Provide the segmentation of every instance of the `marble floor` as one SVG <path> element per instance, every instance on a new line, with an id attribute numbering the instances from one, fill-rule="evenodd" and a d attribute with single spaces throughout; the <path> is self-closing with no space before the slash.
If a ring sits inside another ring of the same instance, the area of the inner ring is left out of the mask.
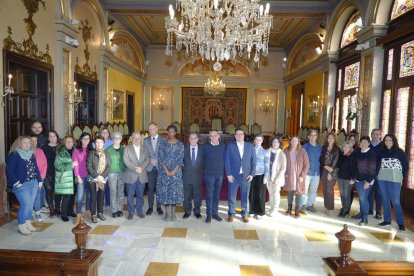
<path id="1" fill-rule="evenodd" d="M 370 216 L 369 225 L 361 227 L 355 224 L 357 221 L 347 218 L 327 217 L 323 212 L 322 199 L 318 197 L 316 207 L 319 213 L 306 215 L 298 219 L 280 214 L 276 217 L 264 217 L 258 221 L 251 217 L 249 224 L 242 223 L 239 214 L 232 224 L 226 221 L 218 222 L 214 220 L 209 224 L 197 219 L 193 216 L 186 220 L 182 219 L 183 212 L 177 213 L 178 220 L 174 222 L 165 222 L 157 213 L 140 220 L 136 215 L 133 220 L 107 217 L 106 221 L 93 224 L 86 220 L 92 228 L 89 237 L 88 248 L 103 250 L 102 258 L 99 268 L 99 275 L 191 275 L 290 275 L 325 275 L 322 258 L 339 255 L 335 233 L 340 231 L 344 224 L 349 224 L 349 230 L 356 236 L 350 256 L 358 260 L 399 260 L 414 261 L 414 234 L 409 230 L 402 232 L 396 231 L 396 225 L 383 229 L 376 226 L 379 221 Z M 14 219 L 0 227 L 0 248 L 46 251 L 68 252 L 75 247 L 72 231 L 73 223 L 65 223 L 56 218 L 47 218 L 44 222 L 35 224 L 41 230 L 26 237 L 17 233 L 17 221 Z M 226 202 L 220 202 L 220 214 L 226 219 L 227 206 Z M 286 198 L 282 198 L 281 211 L 286 205 Z M 335 205 L 339 207 L 338 198 Z"/>

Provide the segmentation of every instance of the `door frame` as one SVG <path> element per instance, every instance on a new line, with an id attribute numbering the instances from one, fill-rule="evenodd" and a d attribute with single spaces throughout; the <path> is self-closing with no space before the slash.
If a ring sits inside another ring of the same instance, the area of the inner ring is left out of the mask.
<path id="1" fill-rule="evenodd" d="M 133 98 L 133 105 L 135 102 L 135 93 L 131 91 L 126 90 L 126 115 L 125 120 L 127 124 L 128 122 L 128 108 L 129 104 L 128 100 L 128 96 L 132 96 Z M 128 126 L 129 130 L 130 134 L 131 132 L 131 127 L 133 131 L 134 129 L 135 131 L 135 116 L 133 116 L 132 121 L 133 121 L 133 125 L 132 126 Z"/>
<path id="2" fill-rule="evenodd" d="M 10 69 L 10 63 L 13 63 L 46 73 L 47 77 L 48 84 L 47 85 L 48 89 L 47 94 L 48 92 L 48 111 L 47 109 L 49 125 L 43 126 L 48 130 L 54 129 L 54 123 L 52 114 L 54 114 L 54 73 L 54 68 L 52 64 L 47 64 L 19 54 L 12 52 L 3 49 L 3 76 L 7 76 Z M 9 146 L 6 141 L 9 134 L 10 125 L 9 124 L 9 116 L 8 116 L 10 107 L 8 103 L 5 103 L 5 107 L 3 108 L 4 118 L 4 127 L 5 151 L 8 152 Z M 7 78 L 3 77 L 3 89 L 6 84 Z"/>
<path id="3" fill-rule="evenodd" d="M 91 78 L 84 75 L 82 75 L 78 73 L 74 73 L 74 81 L 77 83 L 81 82 L 86 83 L 91 85 L 95 85 L 96 89 L 95 91 L 96 105 L 96 120 L 95 124 L 98 124 L 99 122 L 99 97 L 100 99 L 99 92 L 99 81 L 96 79 Z M 76 109 L 73 110 L 74 114 L 74 124 L 77 124 L 77 116 Z"/>

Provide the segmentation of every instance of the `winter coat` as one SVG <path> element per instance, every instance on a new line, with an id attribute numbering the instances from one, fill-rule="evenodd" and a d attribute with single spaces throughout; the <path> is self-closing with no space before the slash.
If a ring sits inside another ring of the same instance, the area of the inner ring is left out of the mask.
<path id="1" fill-rule="evenodd" d="M 62 146 L 57 148 L 56 153 L 56 157 L 54 165 L 55 167 L 55 193 L 58 194 L 69 195 L 74 194 L 74 178 L 72 160 L 72 156 L 64 146 Z"/>

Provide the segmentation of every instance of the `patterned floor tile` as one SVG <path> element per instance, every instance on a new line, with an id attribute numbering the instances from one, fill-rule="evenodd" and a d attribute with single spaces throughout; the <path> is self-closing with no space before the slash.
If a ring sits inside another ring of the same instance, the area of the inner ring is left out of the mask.
<path id="1" fill-rule="evenodd" d="M 148 266 L 148 267 L 145 273 L 145 276 L 157 276 L 161 275 L 166 276 L 176 276 L 178 272 L 179 267 L 179 263 L 167 263 L 151 262 Z"/>
<path id="2" fill-rule="evenodd" d="M 403 242 L 403 241 L 400 237 L 396 236 L 395 237 L 392 233 L 376 232 L 369 232 L 370 234 L 380 241 L 384 243 L 395 242 Z"/>
<path id="3" fill-rule="evenodd" d="M 271 276 L 273 275 L 269 266 L 264 266 L 246 265 L 240 265 L 240 272 L 241 276 Z"/>
<path id="4" fill-rule="evenodd" d="M 53 223 L 41 222 L 32 222 L 32 224 L 37 230 L 37 232 L 42 232 L 48 228 L 53 225 Z"/>
<path id="5" fill-rule="evenodd" d="M 97 225 L 90 234 L 107 235 L 111 235 L 115 233 L 118 229 L 121 226 L 117 225 Z"/>
<path id="6" fill-rule="evenodd" d="M 233 229 L 234 237 L 237 240 L 259 240 L 258 234 L 257 234 L 256 230 L 249 230 Z"/>
<path id="7" fill-rule="evenodd" d="M 304 233 L 305 238 L 309 241 L 324 242 L 330 242 L 331 240 L 327 234 L 325 232 L 321 231 L 310 231 Z"/>
<path id="8" fill-rule="evenodd" d="M 187 234 L 187 228 L 165 227 L 163 232 L 162 235 L 162 237 L 167 237 L 182 238 L 186 238 Z"/>

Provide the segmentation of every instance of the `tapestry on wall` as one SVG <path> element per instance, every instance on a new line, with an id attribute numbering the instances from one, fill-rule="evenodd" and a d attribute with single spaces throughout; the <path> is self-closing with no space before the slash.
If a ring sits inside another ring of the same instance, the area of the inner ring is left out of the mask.
<path id="1" fill-rule="evenodd" d="M 188 129 L 192 122 L 200 125 L 200 132 L 208 132 L 211 128 L 211 120 L 214 118 L 220 118 L 222 122 L 222 130 L 225 130 L 226 125 L 233 124 L 237 127 L 246 122 L 246 102 L 247 88 L 226 88 L 224 95 L 216 96 L 212 96 L 205 93 L 203 87 L 182 87 L 182 124 L 184 128 Z"/>

